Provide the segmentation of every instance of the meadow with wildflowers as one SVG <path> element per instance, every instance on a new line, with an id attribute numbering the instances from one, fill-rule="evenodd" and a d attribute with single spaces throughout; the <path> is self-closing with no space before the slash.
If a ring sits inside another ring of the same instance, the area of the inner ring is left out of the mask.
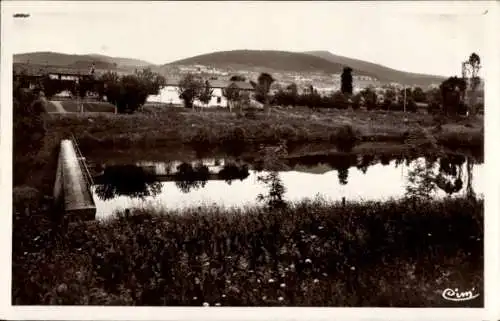
<path id="1" fill-rule="evenodd" d="M 38 216 L 23 217 L 19 212 L 15 234 L 13 265 L 13 304 L 192 306 L 380 306 L 388 307 L 453 306 L 457 303 L 443 300 L 440 293 L 448 287 L 483 289 L 483 201 L 479 199 L 450 199 L 420 203 L 416 200 L 338 204 L 318 199 L 276 207 L 264 206 L 239 209 L 204 207 L 180 211 L 151 209 L 140 209 L 103 221 L 74 223 L 64 228 L 36 221 Z M 479 298 L 461 305 L 480 306 L 483 300 Z M 27 224 L 39 226 L 27 234 L 22 234 Z"/>

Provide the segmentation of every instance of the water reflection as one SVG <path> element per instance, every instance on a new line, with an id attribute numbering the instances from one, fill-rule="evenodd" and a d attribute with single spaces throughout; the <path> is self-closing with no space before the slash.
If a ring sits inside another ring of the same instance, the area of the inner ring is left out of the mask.
<path id="1" fill-rule="evenodd" d="M 473 158 L 456 155 L 449 155 L 421 157 L 402 155 L 394 155 L 383 157 L 372 155 L 353 155 L 348 153 L 333 156 L 321 155 L 287 158 L 269 168 L 265 166 L 258 168 L 253 164 L 248 164 L 233 158 L 207 159 L 195 162 L 147 163 L 143 162 L 136 165 L 106 168 L 103 174 L 96 178 L 95 194 L 97 199 L 98 216 L 107 216 L 117 209 L 144 205 L 152 201 L 170 208 L 181 208 L 206 204 L 216 204 L 222 206 L 236 206 L 253 205 L 258 202 L 275 207 L 283 206 L 289 201 L 298 201 L 305 198 L 313 198 L 318 195 L 331 200 L 381 200 L 387 198 L 414 197 L 427 199 L 455 195 L 474 196 L 477 191 L 481 192 L 481 165 L 476 164 Z"/>
<path id="2" fill-rule="evenodd" d="M 406 188 L 406 196 L 412 198 L 419 198 L 428 199 L 432 198 L 432 193 L 439 189 L 443 191 L 449 196 L 459 193 L 463 190 L 464 182 L 464 178 L 467 182 L 466 197 L 475 197 L 475 193 L 472 186 L 473 178 L 473 169 L 475 161 L 472 157 L 465 157 L 461 155 L 447 155 L 437 159 L 432 157 L 414 161 L 414 167 L 408 172 L 408 182 Z M 463 173 L 464 163 L 465 163 L 467 177 L 465 179 Z M 438 171 L 434 170 L 437 164 Z"/>
<path id="3" fill-rule="evenodd" d="M 95 189 L 95 194 L 102 200 L 109 200 L 114 198 L 117 196 L 125 196 L 142 199 L 149 196 L 156 196 L 162 192 L 162 184 L 156 180 L 154 176 L 147 173 L 143 168 L 133 165 L 118 165 L 104 169 L 103 173 L 100 177 L 99 182 Z"/>
<path id="4" fill-rule="evenodd" d="M 125 196 L 142 199 L 148 196 L 155 196 L 162 192 L 162 181 L 173 181 L 178 189 L 183 193 L 187 194 L 195 190 L 205 187 L 208 180 L 223 180 L 230 185 L 232 181 L 237 179 L 242 180 L 246 178 L 250 175 L 248 165 L 244 164 L 240 166 L 234 163 L 230 162 L 221 166 L 221 160 L 215 160 L 212 167 L 215 171 L 211 171 L 209 167 L 201 161 L 196 162 L 195 164 L 183 162 L 176 165 L 173 163 L 167 163 L 151 165 L 147 163 L 136 165 L 115 165 L 105 168 L 102 174 L 96 177 L 96 182 L 95 193 L 98 198 L 105 201 L 118 196 Z M 222 168 L 217 172 L 218 167 Z"/>

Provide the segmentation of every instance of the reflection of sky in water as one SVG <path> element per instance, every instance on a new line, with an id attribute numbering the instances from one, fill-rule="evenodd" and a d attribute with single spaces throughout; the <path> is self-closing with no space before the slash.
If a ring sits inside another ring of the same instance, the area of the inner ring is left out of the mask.
<path id="1" fill-rule="evenodd" d="M 313 198 L 318 195 L 327 200 L 341 200 L 343 196 L 348 200 L 382 200 L 390 198 L 398 198 L 404 196 L 407 183 L 407 175 L 413 164 L 409 167 L 404 164 L 395 167 L 395 161 L 391 161 L 389 165 L 376 164 L 370 166 L 365 174 L 355 167 L 349 168 L 348 182 L 345 186 L 339 183 L 337 170 L 330 170 L 325 172 L 324 166 L 306 168 L 302 165 L 299 171 L 286 171 L 280 173 L 280 177 L 286 188 L 285 199 L 289 201 L 299 201 L 305 198 Z M 250 176 L 243 180 L 233 180 L 230 185 L 226 181 L 209 180 L 203 188 L 193 189 L 188 193 L 184 193 L 172 182 L 162 182 L 162 192 L 155 197 L 147 197 L 143 200 L 135 199 L 125 196 L 119 196 L 107 201 L 102 201 L 94 194 L 97 210 L 97 216 L 101 218 L 109 215 L 116 211 L 150 204 L 171 209 L 214 204 L 227 207 L 251 205 L 256 204 L 257 195 L 268 191 L 265 185 L 257 181 L 258 172 L 250 171 Z M 484 180 L 483 165 L 475 164 L 473 170 L 473 189 L 478 196 L 484 193 Z M 462 166 L 463 188 L 452 196 L 465 195 L 467 183 L 467 173 L 465 162 Z M 445 192 L 438 188 L 436 197 L 446 196 Z M 434 172 L 438 172 L 439 165 L 435 163 Z M 311 173 L 316 170 L 319 174 Z"/>

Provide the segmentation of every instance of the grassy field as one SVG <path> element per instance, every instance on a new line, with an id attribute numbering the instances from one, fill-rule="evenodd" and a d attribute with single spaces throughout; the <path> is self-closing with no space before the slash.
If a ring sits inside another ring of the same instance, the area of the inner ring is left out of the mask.
<path id="1" fill-rule="evenodd" d="M 106 102 L 84 101 L 82 103 L 84 112 L 93 113 L 99 112 L 100 113 L 114 113 L 115 109 L 114 105 Z M 58 102 L 62 105 L 62 106 L 65 111 L 69 113 L 77 113 L 81 112 L 80 107 L 76 101 L 72 100 L 62 100 Z M 48 112 L 59 112 L 52 102 L 48 102 L 47 107 L 46 106 Z"/>
<path id="2" fill-rule="evenodd" d="M 48 129 L 63 134 L 74 132 L 83 148 L 92 149 L 159 147 L 183 144 L 188 144 L 209 147 L 226 144 L 233 146 L 277 143 L 281 140 L 286 140 L 290 143 L 329 143 L 340 148 L 351 148 L 362 142 L 386 142 L 404 144 L 411 137 L 417 137 L 417 145 L 425 145 L 428 138 L 423 132 L 429 133 L 439 146 L 452 149 L 463 148 L 483 148 L 483 116 L 472 119 L 441 120 L 438 127 L 436 117 L 426 114 L 405 114 L 401 112 L 330 110 L 312 111 L 308 109 L 275 109 L 268 115 L 263 112 L 249 112 L 245 114 L 230 113 L 226 111 L 209 111 L 195 112 L 181 108 L 173 108 L 166 111 L 137 113 L 132 115 L 111 115 L 51 114 L 48 120 Z"/>
<path id="3" fill-rule="evenodd" d="M 13 303 L 21 304 L 161 305 L 282 306 L 353 306 L 407 307 L 482 306 L 482 298 L 458 304 L 442 299 L 441 294 L 445 288 L 475 289 L 481 294 L 483 275 L 483 200 L 450 199 L 420 204 L 404 201 L 366 203 L 330 204 L 320 200 L 297 203 L 283 209 L 255 207 L 238 210 L 225 210 L 217 208 L 197 208 L 181 212 L 146 209 L 133 212 L 129 218 L 121 217 L 102 222 L 80 223 L 63 230 L 44 228 L 33 213 L 18 216 L 13 259 Z M 25 233 L 30 226 L 39 234 Z"/>

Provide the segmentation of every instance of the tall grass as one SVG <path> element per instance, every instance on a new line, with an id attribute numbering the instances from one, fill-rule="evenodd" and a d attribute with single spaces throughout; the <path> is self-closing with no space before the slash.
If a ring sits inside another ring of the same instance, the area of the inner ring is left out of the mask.
<path id="1" fill-rule="evenodd" d="M 160 113 L 140 113 L 132 115 L 100 115 L 96 116 L 74 115 L 51 115 L 48 120 L 48 129 L 54 132 L 65 133 L 74 132 L 80 142 L 82 149 L 111 148 L 148 148 L 169 146 L 179 144 L 200 145 L 214 147 L 229 143 L 233 145 L 274 144 L 284 139 L 291 143 L 304 143 L 319 142 L 332 143 L 336 148 L 343 149 L 364 141 L 388 141 L 402 143 L 407 135 L 420 127 L 433 128 L 434 122 L 431 116 L 410 115 L 407 122 L 402 121 L 403 114 L 379 113 L 368 113 L 360 111 L 337 111 L 333 113 L 304 111 L 300 110 L 281 111 L 265 116 L 259 113 L 254 118 L 241 117 L 229 112 L 193 112 L 182 109 Z M 445 127 L 439 132 L 434 133 L 440 144 L 454 148 L 458 145 L 475 147 L 482 145 L 483 135 L 477 126 L 469 127 L 457 123 L 453 128 Z"/>
<path id="2" fill-rule="evenodd" d="M 54 236 L 43 235 L 28 239 L 14 249 L 13 302 L 17 304 L 172 305 L 273 306 L 453 306 L 453 302 L 443 300 L 439 291 L 449 287 L 482 291 L 483 225 L 483 200 L 451 199 L 421 203 L 402 201 L 334 204 L 319 200 L 291 204 L 284 208 L 252 207 L 241 209 L 229 209 L 206 207 L 177 211 L 146 209 L 132 211 L 127 218 L 122 216 L 102 222 L 78 223 Z M 481 306 L 482 299 L 462 303 L 469 306 Z M 38 246 L 42 238 L 44 247 Z"/>

